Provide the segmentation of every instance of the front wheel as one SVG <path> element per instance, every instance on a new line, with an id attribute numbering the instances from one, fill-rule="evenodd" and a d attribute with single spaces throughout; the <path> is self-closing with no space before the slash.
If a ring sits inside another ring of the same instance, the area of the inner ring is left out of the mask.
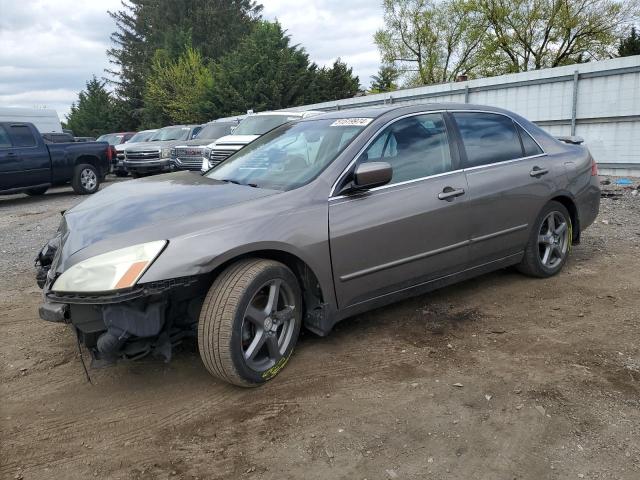
<path id="1" fill-rule="evenodd" d="M 75 167 L 74 173 L 71 184 L 74 192 L 81 195 L 92 194 L 99 190 L 100 177 L 96 168 L 89 164 L 82 164 Z"/>
<path id="2" fill-rule="evenodd" d="M 542 278 L 550 277 L 560 272 L 567 260 L 571 248 L 572 236 L 572 224 L 570 215 L 565 206 L 558 202 L 552 201 L 547 204 L 540 214 L 532 230 L 526 249 L 524 257 L 518 268 L 521 272 L 531 276 Z"/>
<path id="3" fill-rule="evenodd" d="M 302 321 L 302 303 L 300 287 L 295 276 L 288 267 L 276 261 L 261 259 L 246 259 L 233 264 L 218 276 L 209 290 L 200 314 L 198 328 L 198 342 L 201 359 L 209 372 L 218 378 L 239 386 L 254 387 L 274 378 L 286 364 L 296 344 Z"/>

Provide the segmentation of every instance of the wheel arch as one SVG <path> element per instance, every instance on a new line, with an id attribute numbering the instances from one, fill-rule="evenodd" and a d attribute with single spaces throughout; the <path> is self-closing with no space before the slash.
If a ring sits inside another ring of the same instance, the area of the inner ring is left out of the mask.
<path id="1" fill-rule="evenodd" d="M 97 169 L 100 174 L 100 160 L 97 156 L 84 154 L 75 158 L 74 163 L 74 167 L 83 164 L 88 164 L 92 166 Z"/>
<path id="2" fill-rule="evenodd" d="M 297 278 L 302 291 L 304 308 L 303 321 L 305 326 L 317 334 L 323 336 L 327 334 L 331 327 L 327 317 L 327 304 L 332 303 L 331 290 L 332 286 L 324 285 L 312 267 L 297 254 L 279 248 L 258 248 L 240 252 L 226 256 L 224 260 L 213 268 L 210 273 L 211 281 L 232 264 L 247 258 L 259 258 L 277 261 L 287 266 Z"/>
<path id="3" fill-rule="evenodd" d="M 555 201 L 562 204 L 567 209 L 569 213 L 571 218 L 572 227 L 572 243 L 576 244 L 580 243 L 580 230 L 581 232 L 579 213 L 575 202 L 572 195 L 566 192 L 561 192 L 549 200 L 551 201 Z"/>

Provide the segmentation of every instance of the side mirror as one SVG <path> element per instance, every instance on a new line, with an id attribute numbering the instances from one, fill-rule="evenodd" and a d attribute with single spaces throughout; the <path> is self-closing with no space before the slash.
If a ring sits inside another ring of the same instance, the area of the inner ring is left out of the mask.
<path id="1" fill-rule="evenodd" d="M 355 170 L 354 175 L 353 187 L 356 189 L 368 189 L 384 185 L 391 181 L 393 174 L 393 170 L 390 164 L 386 162 L 366 162 L 358 165 Z"/>

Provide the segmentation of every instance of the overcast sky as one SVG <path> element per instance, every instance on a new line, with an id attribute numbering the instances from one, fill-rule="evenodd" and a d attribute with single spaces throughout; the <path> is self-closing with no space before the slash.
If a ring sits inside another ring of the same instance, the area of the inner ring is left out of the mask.
<path id="1" fill-rule="evenodd" d="M 115 25 L 106 12 L 120 7 L 120 0 L 0 0 L 0 106 L 31 107 L 46 107 L 56 109 L 62 119 L 91 75 L 103 76 L 108 64 L 105 51 L 110 45 L 109 36 Z M 369 86 L 371 76 L 377 72 L 380 56 L 373 42 L 373 34 L 382 24 L 381 1 L 371 0 L 263 0 L 264 16 L 269 19 L 277 18 L 292 37 L 292 42 L 305 47 L 311 59 L 320 65 L 330 64 L 339 56 L 352 67 L 365 88 Z"/>

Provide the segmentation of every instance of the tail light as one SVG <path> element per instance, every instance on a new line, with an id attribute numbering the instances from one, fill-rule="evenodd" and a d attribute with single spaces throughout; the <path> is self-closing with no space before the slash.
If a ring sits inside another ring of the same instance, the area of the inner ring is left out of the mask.
<path id="1" fill-rule="evenodd" d="M 592 157 L 591 162 L 591 176 L 598 176 L 598 167 L 596 162 Z"/>
<path id="2" fill-rule="evenodd" d="M 108 161 L 111 162 L 117 157 L 115 147 L 110 145 L 107 148 L 106 156 Z"/>

